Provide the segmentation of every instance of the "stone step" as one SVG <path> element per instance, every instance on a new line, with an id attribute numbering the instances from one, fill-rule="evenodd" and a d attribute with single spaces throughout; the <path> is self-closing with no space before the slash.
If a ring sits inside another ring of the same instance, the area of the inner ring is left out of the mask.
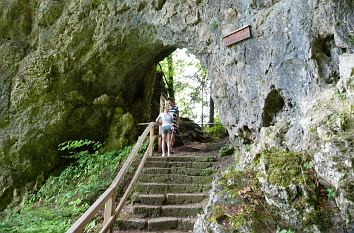
<path id="1" fill-rule="evenodd" d="M 194 217 L 199 213 L 201 213 L 203 209 L 201 205 L 199 204 L 191 204 L 187 205 L 164 205 L 160 206 L 152 205 L 134 205 L 133 208 L 133 213 L 138 216 L 143 218 L 154 217 Z"/>
<path id="2" fill-rule="evenodd" d="M 134 230 L 116 230 L 112 232 L 115 233 L 184 233 L 191 232 L 191 230 L 165 230 L 159 231 L 161 230 L 157 231 L 148 231 L 136 230 L 132 229 Z"/>
<path id="3" fill-rule="evenodd" d="M 145 174 L 142 176 L 140 176 L 139 181 L 142 182 L 150 182 L 169 183 L 186 183 L 203 184 L 207 184 L 212 182 L 212 178 L 208 176 L 194 176 L 175 174 Z"/>
<path id="4" fill-rule="evenodd" d="M 149 194 L 156 193 L 160 194 L 171 193 L 202 193 L 207 191 L 210 189 L 210 185 L 202 184 L 177 184 L 157 183 L 136 183 L 134 190 L 135 192 Z"/>
<path id="5" fill-rule="evenodd" d="M 207 195 L 207 193 L 169 193 L 165 194 L 136 194 L 136 197 L 133 204 L 157 205 L 161 205 L 164 204 L 168 205 L 177 204 L 189 204 L 198 203 L 202 201 Z"/>
<path id="6" fill-rule="evenodd" d="M 148 158 L 143 169 L 142 173 L 134 187 L 133 204 L 126 207 L 120 220 L 116 222 L 117 227 L 115 232 L 129 233 L 157 232 L 161 233 L 166 232 L 170 232 L 179 233 L 193 230 L 195 220 L 194 217 L 203 210 L 202 204 L 204 199 L 209 191 L 212 180 L 210 176 L 214 171 L 212 167 L 216 158 L 209 156 L 190 156 L 186 155 L 174 156 L 169 157 L 154 156 Z"/>
<path id="7" fill-rule="evenodd" d="M 186 168 L 193 168 L 202 169 L 209 168 L 213 166 L 213 162 L 197 162 L 193 161 L 183 162 L 178 162 L 160 161 L 146 161 L 144 167 L 145 168 L 153 167 L 166 168 L 175 168 L 179 167 Z"/>
<path id="8" fill-rule="evenodd" d="M 117 219 L 116 223 L 115 224 L 115 229 L 124 230 L 133 230 L 131 229 L 140 230 L 155 231 L 174 230 L 178 230 L 182 231 L 187 230 L 192 230 L 194 225 L 195 219 L 191 218 L 186 218 L 166 217 L 161 217 L 157 218 L 137 218 L 121 219 Z"/>
<path id="9" fill-rule="evenodd" d="M 175 161 L 182 162 L 194 161 L 199 162 L 212 162 L 216 159 L 212 156 L 172 156 L 168 157 L 156 156 L 151 156 L 153 157 L 148 157 L 147 161 L 160 161 L 177 162 Z"/>
<path id="10" fill-rule="evenodd" d="M 211 175 L 214 171 L 213 169 L 209 168 L 204 169 L 190 168 L 177 167 L 167 168 L 150 167 L 148 168 L 144 168 L 142 172 L 144 174 L 177 174 L 195 176 L 207 176 Z"/>

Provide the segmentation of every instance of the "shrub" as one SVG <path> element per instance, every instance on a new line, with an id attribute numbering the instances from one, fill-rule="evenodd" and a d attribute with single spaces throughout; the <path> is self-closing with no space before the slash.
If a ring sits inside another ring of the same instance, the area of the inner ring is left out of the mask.
<path id="1" fill-rule="evenodd" d="M 216 125 L 209 127 L 204 128 L 203 131 L 205 133 L 211 136 L 214 140 L 218 140 L 222 138 L 227 137 L 227 131 L 222 124 L 216 124 Z"/>
<path id="2" fill-rule="evenodd" d="M 84 212 L 109 185 L 112 181 L 115 175 L 117 170 L 122 164 L 130 153 L 132 146 L 128 146 L 121 150 L 104 153 L 97 152 L 93 154 L 86 151 L 80 151 L 72 154 L 77 160 L 66 168 L 58 177 L 50 176 L 37 193 L 27 195 L 22 205 L 12 210 L 6 210 L 4 216 L 0 221 L 0 232 L 61 232 L 65 232 L 75 220 Z M 63 144 L 62 148 L 72 149 L 79 145 L 83 145 L 87 143 L 83 141 L 74 143 L 72 142 Z"/>

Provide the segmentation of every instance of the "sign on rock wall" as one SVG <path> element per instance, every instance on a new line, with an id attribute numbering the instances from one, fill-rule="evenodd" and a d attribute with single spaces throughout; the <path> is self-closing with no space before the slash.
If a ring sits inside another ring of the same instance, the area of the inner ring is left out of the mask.
<path id="1" fill-rule="evenodd" d="M 251 37 L 250 25 L 247 25 L 223 37 L 223 41 L 225 46 L 229 46 L 233 44 L 248 38 Z"/>

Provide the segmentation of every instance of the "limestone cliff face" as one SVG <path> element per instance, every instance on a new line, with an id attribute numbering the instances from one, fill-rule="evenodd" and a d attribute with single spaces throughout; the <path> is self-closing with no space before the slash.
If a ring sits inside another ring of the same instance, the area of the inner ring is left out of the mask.
<path id="1" fill-rule="evenodd" d="M 249 163 L 257 151 L 271 146 L 286 147 L 292 150 L 307 151 L 313 156 L 316 168 L 323 179 L 337 187 L 340 193 L 343 215 L 353 218 L 353 200 L 349 193 L 340 187 L 353 181 L 352 164 L 352 128 L 353 80 L 354 23 L 353 0 L 332 1 L 230 0 L 213 1 L 205 0 L 193 0 L 175 1 L 169 0 L 107 1 L 103 0 L 71 1 L 0 0 L 0 208 L 5 207 L 23 188 L 55 166 L 57 160 L 56 147 L 58 143 L 69 139 L 83 137 L 105 139 L 117 120 L 116 112 L 130 114 L 138 121 L 149 120 L 155 79 L 152 69 L 156 61 L 163 58 L 176 48 L 186 47 L 199 58 L 207 69 L 213 88 L 213 97 L 229 132 L 231 141 L 238 145 L 249 144 L 254 145 L 241 161 L 242 165 Z M 223 45 L 222 36 L 247 24 L 251 25 L 252 37 L 228 48 Z"/>

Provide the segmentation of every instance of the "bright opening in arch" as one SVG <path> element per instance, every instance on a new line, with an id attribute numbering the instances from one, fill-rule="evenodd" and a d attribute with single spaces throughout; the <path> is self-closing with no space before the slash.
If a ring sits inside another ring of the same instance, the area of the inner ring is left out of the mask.
<path id="1" fill-rule="evenodd" d="M 209 122 L 210 112 L 210 81 L 207 75 L 206 69 L 201 64 L 198 58 L 185 48 L 181 49 L 176 49 L 174 52 L 159 63 L 157 69 L 164 73 L 164 80 L 167 89 L 169 88 L 167 83 L 169 82 L 168 77 L 173 76 L 173 86 L 175 103 L 179 108 L 181 117 L 186 117 L 191 119 L 197 123 L 202 124 Z M 172 64 L 172 73 L 171 70 L 171 62 Z"/>

